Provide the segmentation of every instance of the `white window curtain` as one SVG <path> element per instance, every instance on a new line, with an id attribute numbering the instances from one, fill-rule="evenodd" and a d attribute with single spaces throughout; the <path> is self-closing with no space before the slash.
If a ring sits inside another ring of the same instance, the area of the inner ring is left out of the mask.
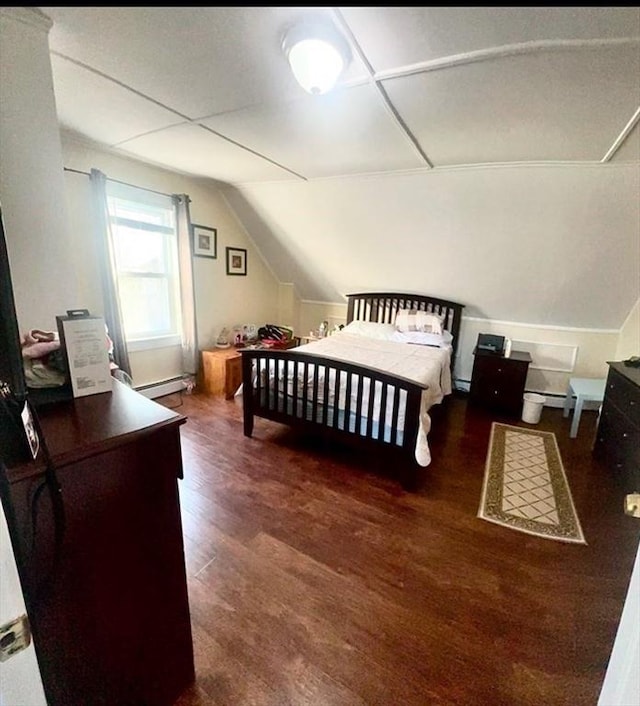
<path id="1" fill-rule="evenodd" d="M 92 169 L 90 173 L 90 179 L 92 199 L 94 230 L 99 256 L 99 264 L 102 286 L 104 315 L 109 334 L 113 344 L 113 358 L 116 365 L 130 377 L 131 372 L 122 319 L 118 289 L 117 272 L 109 219 L 106 190 L 106 175 L 97 169 Z"/>
<path id="2" fill-rule="evenodd" d="M 192 383 L 195 384 L 195 376 L 197 371 L 198 359 L 197 332 L 195 306 L 195 296 L 193 270 L 191 224 L 189 208 L 190 198 L 185 194 L 172 196 L 176 209 L 176 220 L 178 243 L 178 256 L 180 275 L 180 284 L 182 315 L 182 348 L 183 370 L 185 376 L 192 377 Z"/>

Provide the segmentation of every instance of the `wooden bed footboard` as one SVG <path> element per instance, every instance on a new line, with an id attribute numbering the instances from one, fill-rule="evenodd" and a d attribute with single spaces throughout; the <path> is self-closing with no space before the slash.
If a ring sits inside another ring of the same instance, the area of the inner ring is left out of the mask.
<path id="1" fill-rule="evenodd" d="M 331 436 L 346 438 L 368 446 L 391 449 L 403 458 L 403 486 L 412 486 L 412 477 L 419 466 L 414 458 L 420 422 L 421 397 L 425 386 L 408 379 L 391 375 L 385 372 L 343 361 L 291 351 L 256 349 L 242 350 L 243 385 L 244 435 L 251 436 L 256 415 L 294 427 L 313 428 Z"/>

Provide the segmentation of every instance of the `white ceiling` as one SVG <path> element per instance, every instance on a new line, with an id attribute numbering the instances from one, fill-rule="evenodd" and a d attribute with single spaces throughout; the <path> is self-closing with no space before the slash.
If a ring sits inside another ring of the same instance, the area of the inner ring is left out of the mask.
<path id="1" fill-rule="evenodd" d="M 53 21 L 50 37 L 55 95 L 61 127 L 115 151 L 179 171 L 231 184 L 287 180 L 297 181 L 345 175 L 394 172 L 479 164 L 631 161 L 640 159 L 640 7 L 421 7 L 305 8 L 283 7 L 41 7 Z M 308 96 L 294 81 L 281 48 L 282 33 L 293 20 L 318 11 L 330 15 L 351 44 L 352 60 L 336 91 L 324 96 Z"/>

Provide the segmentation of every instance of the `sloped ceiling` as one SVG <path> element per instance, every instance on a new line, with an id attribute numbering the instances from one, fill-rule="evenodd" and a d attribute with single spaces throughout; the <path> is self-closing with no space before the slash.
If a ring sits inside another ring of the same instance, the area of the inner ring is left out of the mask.
<path id="1" fill-rule="evenodd" d="M 184 8 L 42 7 L 53 22 L 49 40 L 60 127 L 115 152 L 218 182 L 245 228 L 282 281 L 293 281 L 304 298 L 336 301 L 352 289 L 409 288 L 463 300 L 477 314 L 516 321 L 617 328 L 638 296 L 640 243 L 637 196 L 640 155 L 640 7 L 512 7 Z M 352 59 L 336 90 L 324 96 L 307 96 L 294 80 L 280 46 L 285 30 L 297 19 L 318 12 L 331 18 L 350 43 Z"/>

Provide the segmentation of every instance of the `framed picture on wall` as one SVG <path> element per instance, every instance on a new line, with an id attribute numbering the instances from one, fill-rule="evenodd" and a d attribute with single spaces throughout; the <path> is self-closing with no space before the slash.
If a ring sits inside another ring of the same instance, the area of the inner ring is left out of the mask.
<path id="1" fill-rule="evenodd" d="M 245 249 L 230 247 L 226 247 L 226 275 L 234 275 L 247 276 L 247 250 Z"/>
<path id="2" fill-rule="evenodd" d="M 194 224 L 192 224 L 193 255 L 201 257 L 217 258 L 217 229 Z"/>

